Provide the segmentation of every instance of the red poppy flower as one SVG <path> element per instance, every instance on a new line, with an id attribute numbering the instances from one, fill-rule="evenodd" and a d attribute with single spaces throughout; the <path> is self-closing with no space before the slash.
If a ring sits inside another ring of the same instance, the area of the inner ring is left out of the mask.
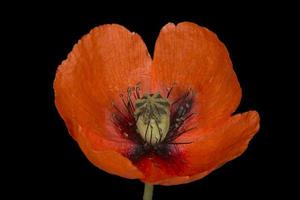
<path id="1" fill-rule="evenodd" d="M 216 35 L 207 29 L 190 22 L 184 22 L 177 25 L 170 23 L 163 27 L 156 42 L 153 61 L 151 58 L 144 43 L 138 34 L 130 32 L 125 28 L 117 24 L 99 26 L 86 35 L 76 44 L 66 60 L 59 66 L 54 83 L 55 95 L 55 102 L 59 112 L 66 124 L 71 135 L 75 139 L 86 156 L 95 166 L 109 173 L 132 179 L 138 179 L 151 184 L 172 185 L 186 183 L 202 178 L 225 163 L 235 158 L 244 152 L 249 142 L 259 128 L 259 114 L 255 111 L 251 111 L 241 114 L 232 115 L 239 104 L 241 97 L 241 89 L 226 48 Z"/>

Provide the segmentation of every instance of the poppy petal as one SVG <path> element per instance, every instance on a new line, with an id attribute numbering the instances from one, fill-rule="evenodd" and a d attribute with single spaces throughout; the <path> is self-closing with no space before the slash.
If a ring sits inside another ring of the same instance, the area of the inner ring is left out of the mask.
<path id="1" fill-rule="evenodd" d="M 77 141 L 81 149 L 90 162 L 99 168 L 109 173 L 127 178 L 132 179 L 143 178 L 144 176 L 128 159 L 117 152 L 112 150 L 107 150 L 110 148 L 104 148 L 98 149 L 99 145 L 94 146 L 98 141 L 104 142 L 108 142 L 110 141 L 101 141 L 102 140 L 98 135 L 94 135 L 94 138 L 92 140 L 88 138 L 88 134 L 82 128 L 77 135 Z"/>
<path id="2" fill-rule="evenodd" d="M 129 86 L 133 86 L 139 82 L 143 84 L 143 89 L 149 84 L 151 59 L 144 43 L 138 34 L 132 33 L 122 26 L 113 24 L 111 25 L 104 25 L 93 29 L 90 33 L 86 35 L 76 44 L 66 60 L 60 65 L 57 71 L 54 85 L 55 93 L 55 102 L 59 112 L 66 123 L 72 136 L 76 139 L 77 137 L 72 127 L 77 125 L 88 127 L 93 130 L 96 134 L 109 138 L 118 137 L 113 131 L 109 131 L 110 117 L 111 113 L 107 110 L 112 107 L 112 102 L 118 101 L 120 93 L 126 91 Z"/>
<path id="3" fill-rule="evenodd" d="M 214 33 L 205 28 L 189 22 L 184 22 L 177 25 L 170 23 L 163 27 L 161 30 L 155 46 L 152 74 L 152 84 L 153 90 L 170 87 L 174 83 L 176 83 L 173 92 L 173 96 L 181 93 L 191 87 L 195 91 L 197 98 L 197 113 L 199 113 L 199 122 L 203 125 L 209 122 L 228 117 L 233 113 L 239 104 L 241 97 L 241 89 L 237 78 L 233 70 L 231 61 L 227 49 Z M 176 93 L 176 87 L 178 91 Z"/>
<path id="4" fill-rule="evenodd" d="M 204 177 L 227 162 L 237 157 L 245 151 L 250 140 L 259 129 L 259 117 L 258 113 L 254 111 L 251 111 L 246 113 L 235 115 L 215 128 L 207 128 L 207 130 L 202 130 L 199 138 L 192 143 L 181 147 L 181 149 L 184 153 L 187 165 L 183 173 L 187 175 L 170 177 L 158 179 L 151 179 L 152 184 L 167 185 L 172 185 L 183 184 L 198 180 Z M 191 141 L 192 137 L 182 137 L 178 138 L 177 142 L 186 142 L 187 140 Z"/>
<path id="5" fill-rule="evenodd" d="M 215 169 L 221 166 L 225 163 L 237 157 L 243 153 L 247 148 L 249 142 L 255 134 L 259 129 L 259 114 L 255 111 L 251 111 L 244 113 L 235 115 L 216 127 L 208 128 L 205 130 L 198 130 L 202 133 L 198 133 L 199 137 L 194 140 L 191 144 L 186 145 L 184 149 L 183 149 L 188 167 L 187 168 L 187 175 L 192 175 L 214 170 Z M 183 137 L 178 138 L 178 141 L 183 140 L 187 140 L 189 136 Z M 189 140 L 193 139 L 190 136 Z"/>

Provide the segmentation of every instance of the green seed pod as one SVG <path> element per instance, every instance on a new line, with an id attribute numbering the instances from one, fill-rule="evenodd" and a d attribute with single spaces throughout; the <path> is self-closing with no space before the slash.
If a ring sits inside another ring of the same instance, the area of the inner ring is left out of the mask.
<path id="1" fill-rule="evenodd" d="M 134 114 L 136 119 L 137 131 L 142 137 L 146 142 L 152 145 L 156 144 L 164 140 L 169 130 L 170 122 L 170 104 L 167 99 L 162 97 L 159 93 L 154 94 L 146 94 L 141 98 L 136 100 L 135 106 L 135 110 Z"/>

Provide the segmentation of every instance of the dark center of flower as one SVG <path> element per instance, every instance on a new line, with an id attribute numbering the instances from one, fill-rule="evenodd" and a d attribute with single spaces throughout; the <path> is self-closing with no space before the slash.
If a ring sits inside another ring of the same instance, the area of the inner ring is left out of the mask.
<path id="1" fill-rule="evenodd" d="M 184 93 L 174 101 L 170 101 L 169 97 L 173 88 L 173 87 L 168 89 L 166 97 L 164 97 L 158 92 L 151 94 L 145 93 L 142 97 L 140 94 L 140 84 L 138 84 L 134 87 L 128 88 L 126 96 L 122 94 L 120 96 L 122 100 L 124 108 L 120 108 L 113 104 L 115 110 L 112 115 L 112 121 L 122 136 L 130 140 L 136 144 L 134 149 L 130 152 L 128 156 L 131 160 L 136 161 L 145 155 L 154 154 L 163 157 L 169 157 L 176 152 L 176 145 L 183 144 L 188 144 L 191 142 L 179 143 L 175 142 L 175 139 L 184 133 L 194 128 L 185 126 L 186 122 L 191 119 L 194 114 L 191 112 L 194 96 L 192 90 L 189 90 Z"/>

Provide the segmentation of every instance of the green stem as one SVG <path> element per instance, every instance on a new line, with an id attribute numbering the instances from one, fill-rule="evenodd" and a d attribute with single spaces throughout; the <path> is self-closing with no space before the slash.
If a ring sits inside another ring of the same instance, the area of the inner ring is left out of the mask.
<path id="1" fill-rule="evenodd" d="M 153 191 L 154 187 L 153 185 L 145 183 L 144 191 L 143 200 L 152 200 L 153 195 Z"/>

